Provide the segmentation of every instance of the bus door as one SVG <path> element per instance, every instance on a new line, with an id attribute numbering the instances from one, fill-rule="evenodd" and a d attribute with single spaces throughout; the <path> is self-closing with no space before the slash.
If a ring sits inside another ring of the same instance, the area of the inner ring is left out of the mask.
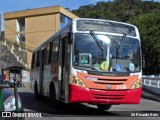
<path id="1" fill-rule="evenodd" d="M 62 67 L 61 71 L 62 69 L 61 74 L 61 97 L 64 101 L 65 99 L 65 102 L 68 102 L 68 98 L 69 86 L 69 67 L 70 69 L 69 64 L 69 57 L 70 57 L 69 53 L 68 38 L 67 36 L 66 36 L 62 38 L 61 43 L 61 51 L 62 51 L 61 55 L 60 59 L 61 57 L 61 69 Z"/>
<path id="2" fill-rule="evenodd" d="M 41 58 L 40 67 L 40 74 L 39 87 L 40 93 L 43 93 L 43 81 L 44 77 L 43 79 L 44 75 L 44 71 L 45 57 L 45 49 L 44 49 L 42 50 L 41 51 L 41 56 L 40 60 Z"/>

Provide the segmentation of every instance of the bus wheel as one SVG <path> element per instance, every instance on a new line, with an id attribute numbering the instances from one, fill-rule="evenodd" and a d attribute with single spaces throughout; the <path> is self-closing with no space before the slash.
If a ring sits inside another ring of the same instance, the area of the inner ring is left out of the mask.
<path id="1" fill-rule="evenodd" d="M 35 81 L 34 88 L 34 96 L 37 101 L 39 97 L 38 90 L 38 86 L 36 82 Z"/>
<path id="2" fill-rule="evenodd" d="M 110 109 L 112 105 L 100 104 L 98 105 L 97 106 L 98 110 L 102 111 L 109 110 Z"/>
<path id="3" fill-rule="evenodd" d="M 54 107 L 56 106 L 57 102 L 56 97 L 56 93 L 54 85 L 51 85 L 50 88 L 50 97 L 49 97 L 51 105 Z"/>

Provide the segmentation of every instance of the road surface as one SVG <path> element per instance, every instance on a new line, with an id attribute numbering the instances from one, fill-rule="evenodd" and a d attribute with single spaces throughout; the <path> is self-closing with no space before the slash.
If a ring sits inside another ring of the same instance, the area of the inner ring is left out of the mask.
<path id="1" fill-rule="evenodd" d="M 160 117 L 147 117 L 147 114 L 153 113 L 159 111 L 160 111 L 160 99 L 157 97 L 144 91 L 141 99 L 141 103 L 138 105 L 113 105 L 111 109 L 108 111 L 100 112 L 95 105 L 83 104 L 68 104 L 60 103 L 60 106 L 55 108 L 54 108 L 50 105 L 49 101 L 50 100 L 43 96 L 41 100 L 36 100 L 34 99 L 34 95 L 31 89 L 29 88 L 18 88 L 19 93 L 22 99 L 23 104 L 25 112 L 31 112 L 31 111 L 35 112 L 39 112 L 41 113 L 43 117 L 41 118 L 26 118 L 26 120 L 49 120 L 54 118 L 54 120 L 60 119 L 67 120 L 73 119 L 80 120 L 86 119 L 87 120 L 107 120 L 105 119 L 119 120 L 121 116 L 122 117 L 124 117 L 120 119 L 129 119 L 138 120 L 136 119 L 145 120 L 158 120 Z M 146 117 L 130 117 L 136 114 L 140 114 L 141 116 L 146 115 Z"/>

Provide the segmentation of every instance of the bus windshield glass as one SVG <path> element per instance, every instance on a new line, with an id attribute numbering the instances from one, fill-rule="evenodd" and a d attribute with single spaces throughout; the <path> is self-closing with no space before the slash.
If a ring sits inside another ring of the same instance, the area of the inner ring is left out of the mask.
<path id="1" fill-rule="evenodd" d="M 141 69 L 140 47 L 140 43 L 138 39 L 134 38 L 127 37 L 123 38 L 123 44 L 121 43 L 122 41 L 122 37 L 124 36 L 107 35 L 99 34 L 94 34 L 94 36 L 90 33 L 75 33 L 74 36 L 74 42 L 73 61 L 73 66 L 81 69 L 108 72 L 139 72 Z M 122 49 L 118 52 L 119 47 Z"/>
<path id="2" fill-rule="evenodd" d="M 112 22 L 108 21 L 104 21 L 90 20 L 77 20 L 77 30 L 80 31 L 91 31 L 89 30 L 98 31 L 104 32 L 117 33 L 124 34 L 132 36 L 136 37 L 134 36 L 136 36 L 136 32 L 134 27 L 132 26 L 120 23 Z"/>

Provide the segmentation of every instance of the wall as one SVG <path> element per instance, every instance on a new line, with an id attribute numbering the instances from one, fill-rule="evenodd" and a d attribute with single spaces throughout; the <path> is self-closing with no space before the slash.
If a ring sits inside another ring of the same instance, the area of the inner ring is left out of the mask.
<path id="1" fill-rule="evenodd" d="M 38 46 L 41 44 L 48 38 L 53 34 L 59 29 L 58 23 L 59 19 L 59 15 L 57 14 L 53 14 L 49 15 L 37 16 L 31 17 L 27 17 L 25 21 L 26 23 L 25 35 L 26 37 L 26 44 L 25 42 L 26 47 L 32 50 L 33 50 Z M 32 53 L 30 52 L 28 52 L 27 55 L 27 60 L 28 66 L 30 69 L 31 65 Z"/>
<path id="2" fill-rule="evenodd" d="M 26 21 L 26 32 L 25 30 L 26 38 L 26 47 L 28 47 L 32 49 L 34 49 L 38 46 L 44 42 L 44 40 L 45 40 L 53 34 L 58 30 L 58 26 L 57 24 L 59 20 L 58 18 L 58 14 L 50 14 L 52 15 L 47 15 L 31 17 L 27 17 L 25 23 Z"/>
<path id="3" fill-rule="evenodd" d="M 158 75 L 159 76 L 153 75 L 151 76 L 143 76 L 142 84 L 143 86 L 142 87 L 152 92 L 160 95 L 160 76 Z"/>
<path id="4" fill-rule="evenodd" d="M 16 26 L 16 19 L 13 19 L 5 21 L 5 39 L 12 40 L 10 41 L 15 42 L 17 38 L 15 37 L 17 37 L 16 34 L 17 31 Z"/>
<path id="5" fill-rule="evenodd" d="M 26 10 L 14 12 L 6 13 L 4 14 L 5 22 L 6 26 L 5 27 L 5 38 L 12 41 L 16 42 L 17 40 L 17 36 L 15 32 L 17 31 L 17 18 L 25 18 L 25 31 L 18 33 L 24 33 L 25 35 L 25 45 L 29 50 L 33 50 L 37 47 L 48 38 L 65 25 L 66 24 L 60 24 L 60 13 L 64 13 L 62 14 L 65 15 L 65 23 L 68 23 L 71 19 L 77 18 L 77 16 L 76 16 L 67 10 L 59 6 L 54 6 L 52 7 L 40 8 L 36 9 Z M 27 51 L 27 59 L 28 67 L 30 68 L 31 66 L 32 52 Z M 67 16 L 71 17 L 69 18 Z M 9 28 L 7 28 L 8 25 Z M 13 30 L 10 30 L 11 29 Z"/>

